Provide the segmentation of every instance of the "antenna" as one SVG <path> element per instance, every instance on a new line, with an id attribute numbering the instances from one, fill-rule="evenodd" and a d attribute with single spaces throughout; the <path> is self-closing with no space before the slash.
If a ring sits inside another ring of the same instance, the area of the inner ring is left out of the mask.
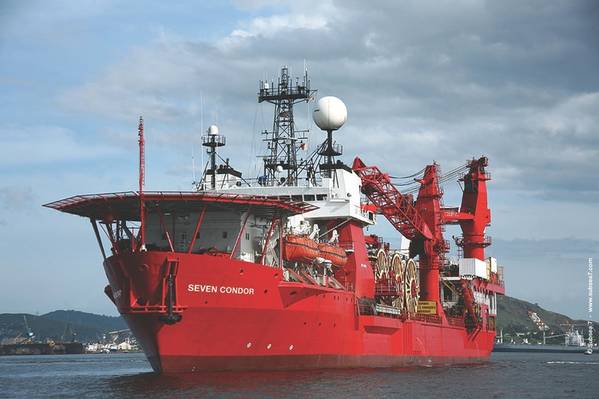
<path id="1" fill-rule="evenodd" d="M 317 153 L 326 157 L 326 163 L 320 165 L 321 171 L 324 170 L 327 177 L 333 177 L 334 163 L 333 164 L 334 157 L 338 156 L 342 154 L 342 147 L 333 141 L 333 132 L 343 126 L 347 119 L 347 109 L 344 103 L 338 98 L 331 96 L 327 96 L 320 99 L 313 113 L 313 120 L 320 129 L 327 132 L 327 140 Z"/>
<path id="2" fill-rule="evenodd" d="M 139 189 L 140 211 L 140 252 L 146 252 L 145 241 L 145 205 L 143 197 L 143 189 L 145 182 L 145 151 L 144 128 L 144 124 L 143 117 L 140 115 L 138 128 L 139 146 Z"/>
<path id="3" fill-rule="evenodd" d="M 205 182 L 208 173 L 210 173 L 211 179 L 210 188 L 215 191 L 216 187 L 216 176 L 217 172 L 216 161 L 216 149 L 225 145 L 226 144 L 226 140 L 225 136 L 220 134 L 217 125 L 212 125 L 207 129 L 206 135 L 202 136 L 202 146 L 208 147 L 207 151 L 210 157 L 209 164 L 210 162 L 210 169 L 206 169 L 205 173 L 202 179 L 202 182 Z"/>
<path id="4" fill-rule="evenodd" d="M 201 126 L 200 130 L 203 134 L 204 130 L 204 108 L 203 97 L 203 93 L 201 90 L 200 95 L 200 122 Z M 201 151 L 201 165 L 204 165 L 204 153 L 205 152 Z"/>
<path id="5" fill-rule="evenodd" d="M 192 180 L 194 184 L 196 180 L 195 167 L 194 147 L 194 139 L 192 134 L 191 143 L 191 152 L 192 170 Z"/>
<path id="6" fill-rule="evenodd" d="M 310 82 L 305 72 L 302 83 L 297 78 L 294 84 L 287 66 L 283 66 L 276 84 L 265 81 L 259 81 L 258 103 L 267 102 L 275 105 L 272 131 L 262 131 L 266 137 L 267 147 L 270 153 L 262 156 L 264 165 L 264 176 L 261 184 L 272 186 L 281 184 L 293 186 L 298 184 L 298 177 L 301 161 L 298 162 L 298 151 L 302 142 L 308 138 L 304 135 L 308 130 L 296 130 L 293 111 L 294 105 L 301 102 L 308 102 L 316 90 L 310 90 Z M 286 171 L 286 177 L 280 176 Z"/>

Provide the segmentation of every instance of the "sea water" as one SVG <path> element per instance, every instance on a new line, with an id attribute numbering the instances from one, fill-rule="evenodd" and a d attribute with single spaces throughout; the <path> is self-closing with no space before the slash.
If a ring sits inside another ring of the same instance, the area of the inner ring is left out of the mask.
<path id="1" fill-rule="evenodd" d="M 293 372 L 223 372 L 165 375 L 153 374 L 143 354 L 16 356 L 0 357 L 0 398 L 144 398 L 302 398 L 446 398 L 599 398 L 599 355 L 567 354 L 495 353 L 488 363 L 481 365 L 425 368 L 327 370 Z"/>

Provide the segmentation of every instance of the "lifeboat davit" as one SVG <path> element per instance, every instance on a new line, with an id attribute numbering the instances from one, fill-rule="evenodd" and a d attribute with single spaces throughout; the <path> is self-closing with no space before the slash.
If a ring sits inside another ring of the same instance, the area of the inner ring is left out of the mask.
<path id="1" fill-rule="evenodd" d="M 285 261 L 311 263 L 315 258 L 319 256 L 319 252 L 318 243 L 306 236 L 292 235 L 288 235 L 284 237 L 283 250 L 283 257 Z"/>
<path id="2" fill-rule="evenodd" d="M 318 243 L 318 249 L 320 253 L 320 257 L 330 261 L 334 265 L 338 267 L 343 267 L 347 262 L 347 255 L 344 249 L 338 246 L 333 245 L 328 243 Z"/>

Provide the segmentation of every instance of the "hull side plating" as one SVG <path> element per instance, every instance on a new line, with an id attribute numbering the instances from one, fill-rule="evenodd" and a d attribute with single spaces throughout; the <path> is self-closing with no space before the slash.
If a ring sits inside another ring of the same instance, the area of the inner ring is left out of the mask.
<path id="1" fill-rule="evenodd" d="M 494 331 L 482 330 L 469 334 L 464 327 L 449 325 L 445 319 L 438 323 L 388 317 L 359 315 L 354 292 L 285 281 L 279 269 L 217 256 L 160 252 L 150 252 L 110 257 L 104 264 L 114 301 L 143 348 L 154 370 L 164 372 L 212 370 L 300 369 L 356 367 L 398 367 L 414 365 L 438 365 L 481 362 L 488 358 L 493 347 Z M 166 277 L 169 272 L 168 264 L 176 258 L 177 264 L 174 309 L 183 317 L 178 323 L 165 324 L 162 318 L 166 310 L 164 302 Z"/>

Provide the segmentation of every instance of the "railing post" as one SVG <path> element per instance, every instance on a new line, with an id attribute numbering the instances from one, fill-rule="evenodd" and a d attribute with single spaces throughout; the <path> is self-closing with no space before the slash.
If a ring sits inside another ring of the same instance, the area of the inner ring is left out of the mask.
<path id="1" fill-rule="evenodd" d="M 159 210 L 159 215 L 160 223 L 166 236 L 171 252 L 175 252 L 174 249 L 172 241 L 169 234 L 168 229 L 164 221 L 163 213 L 160 211 Z"/>
<path id="2" fill-rule="evenodd" d="M 231 252 L 230 258 L 234 258 L 233 257 L 241 239 L 243 233 L 245 229 L 245 227 L 250 215 L 251 207 L 249 207 L 247 211 L 246 215 L 244 219 L 238 235 L 235 242 L 234 246 Z"/>
<path id="3" fill-rule="evenodd" d="M 94 219 L 90 218 L 90 221 L 96 237 L 100 250 L 104 260 L 106 260 L 106 255 L 97 226 L 97 221 Z"/>
<path id="4" fill-rule="evenodd" d="M 206 206 L 204 206 L 198 218 L 198 220 L 195 228 L 194 233 L 187 252 L 191 253 L 197 237 L 200 228 L 206 211 Z"/>
<path id="5" fill-rule="evenodd" d="M 271 236 L 275 226 L 277 223 L 277 219 L 273 218 L 269 227 L 262 250 L 260 258 L 258 263 L 262 265 L 264 264 L 264 260 L 270 239 Z"/>
<path id="6" fill-rule="evenodd" d="M 284 246 L 283 239 L 283 227 L 282 218 L 279 218 L 279 267 L 283 269 L 283 244 Z"/>

